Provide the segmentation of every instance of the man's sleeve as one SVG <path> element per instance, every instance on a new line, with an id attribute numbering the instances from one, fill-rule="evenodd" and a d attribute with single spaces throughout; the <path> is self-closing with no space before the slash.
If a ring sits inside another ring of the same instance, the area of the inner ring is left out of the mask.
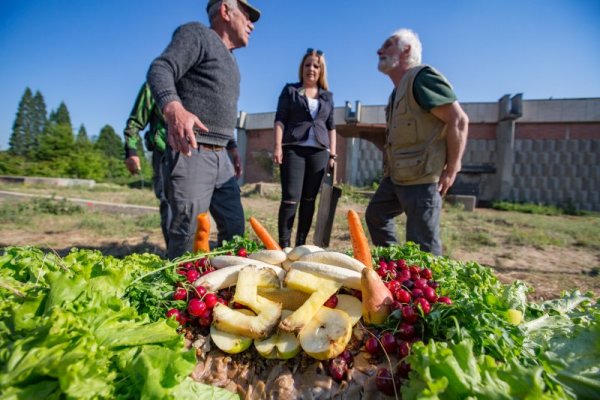
<path id="1" fill-rule="evenodd" d="M 442 74 L 430 67 L 425 67 L 416 75 L 413 85 L 413 92 L 415 99 L 420 106 L 427 111 L 429 111 L 433 108 L 439 106 L 452 103 L 457 100 L 456 96 L 451 85 Z"/>
<path id="2" fill-rule="evenodd" d="M 147 75 L 147 80 L 159 109 L 162 111 L 165 105 L 172 101 L 181 101 L 178 95 L 175 84 L 194 65 L 204 56 L 204 50 L 202 45 L 203 37 L 203 31 L 199 23 L 189 23 L 178 28 L 174 33 L 171 41 L 163 53 L 153 61 Z"/>
<path id="3" fill-rule="evenodd" d="M 137 156 L 137 149 L 138 141 L 141 139 L 140 134 L 148 124 L 151 113 L 154 106 L 154 102 L 148 86 L 145 83 L 139 92 L 129 117 L 124 131 L 125 145 L 125 157 L 126 159 L 132 156 Z"/>

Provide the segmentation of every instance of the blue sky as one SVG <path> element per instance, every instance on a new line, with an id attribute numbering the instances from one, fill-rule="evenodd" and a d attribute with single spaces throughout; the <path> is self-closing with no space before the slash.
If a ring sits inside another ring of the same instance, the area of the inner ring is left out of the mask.
<path id="1" fill-rule="evenodd" d="M 426 2 L 398 0 L 347 1 L 335 0 L 253 0 L 263 13 L 250 40 L 250 47 L 236 50 L 242 78 L 239 109 L 248 112 L 273 112 L 283 83 L 296 81 L 298 64 L 307 47 L 322 49 L 327 57 L 330 84 L 337 105 L 358 100 L 367 105 L 384 104 L 391 89 L 390 80 L 376 70 L 376 50 L 393 31 L 401 27 L 413 28 L 420 36 L 424 46 L 423 59 L 449 77 L 461 102 L 494 102 L 505 94 L 523 93 L 525 99 L 600 97 L 600 0 L 431 0 Z M 108 0 L 86 1 L 47 0 L 0 0 L 0 150 L 6 150 L 19 101 L 26 87 L 43 93 L 49 112 L 65 101 L 75 128 L 84 123 L 89 135 L 96 135 L 108 123 L 120 134 L 150 63 L 166 46 L 173 31 L 179 24 L 195 20 L 207 23 L 204 0 Z"/>

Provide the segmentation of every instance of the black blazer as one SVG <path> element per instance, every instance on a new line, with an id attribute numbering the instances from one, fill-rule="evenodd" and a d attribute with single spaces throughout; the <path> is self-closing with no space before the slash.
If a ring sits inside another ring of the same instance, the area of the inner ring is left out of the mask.
<path id="1" fill-rule="evenodd" d="M 281 122 L 284 126 L 282 144 L 294 144 L 307 140 L 309 128 L 313 127 L 317 141 L 326 148 L 330 147 L 328 131 L 335 129 L 334 116 L 334 112 L 333 93 L 319 88 L 318 93 L 319 109 L 315 120 L 311 117 L 306 96 L 300 83 L 286 84 L 279 97 L 277 110 L 275 118 L 275 122 Z"/>

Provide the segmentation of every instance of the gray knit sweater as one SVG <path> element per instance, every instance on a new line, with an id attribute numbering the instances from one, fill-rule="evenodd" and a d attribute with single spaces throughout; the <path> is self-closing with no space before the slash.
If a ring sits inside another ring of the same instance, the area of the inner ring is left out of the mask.
<path id="1" fill-rule="evenodd" d="M 213 30 L 200 23 L 194 22 L 180 26 L 175 32 L 170 43 L 162 54 L 152 62 L 147 77 L 147 82 L 160 109 L 173 100 L 181 102 L 186 109 L 196 115 L 210 131 L 197 136 L 198 142 L 223 146 L 233 137 L 237 118 L 237 105 L 239 96 L 240 76 L 237 63 L 232 53 Z"/>

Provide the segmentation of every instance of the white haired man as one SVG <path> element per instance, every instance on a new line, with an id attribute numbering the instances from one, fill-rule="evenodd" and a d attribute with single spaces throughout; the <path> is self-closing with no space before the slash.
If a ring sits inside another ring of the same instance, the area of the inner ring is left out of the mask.
<path id="1" fill-rule="evenodd" d="M 198 215 L 209 210 L 217 224 L 219 244 L 223 240 L 231 240 L 233 235 L 244 235 L 244 215 L 240 197 L 240 189 L 236 180 L 237 166 L 232 165 L 225 148 L 233 140 L 237 116 L 237 105 L 240 89 L 240 73 L 232 50 L 247 46 L 256 21 L 260 18 L 260 12 L 245 0 L 209 0 L 206 7 L 210 22 L 210 28 L 198 22 L 181 25 L 174 33 L 171 41 L 163 53 L 154 60 L 148 72 L 147 80 L 157 104 L 162 112 L 168 127 L 168 144 L 166 156 L 165 190 L 172 216 L 168 232 L 169 240 L 167 254 L 172 259 L 192 250 Z"/>
<path id="2" fill-rule="evenodd" d="M 443 196 L 453 184 L 460 169 L 468 132 L 468 118 L 458 102 L 451 86 L 444 76 L 430 66 L 421 64 L 422 45 L 417 35 L 411 30 L 401 29 L 391 35 L 377 52 L 379 58 L 378 69 L 392 80 L 394 88 L 386 108 L 387 125 L 384 152 L 384 178 L 366 210 L 366 221 L 373 243 L 378 246 L 388 246 L 397 242 L 394 218 L 403 213 L 407 215 L 406 240 L 417 243 L 423 250 L 439 256 L 442 252 L 439 223 Z"/>

